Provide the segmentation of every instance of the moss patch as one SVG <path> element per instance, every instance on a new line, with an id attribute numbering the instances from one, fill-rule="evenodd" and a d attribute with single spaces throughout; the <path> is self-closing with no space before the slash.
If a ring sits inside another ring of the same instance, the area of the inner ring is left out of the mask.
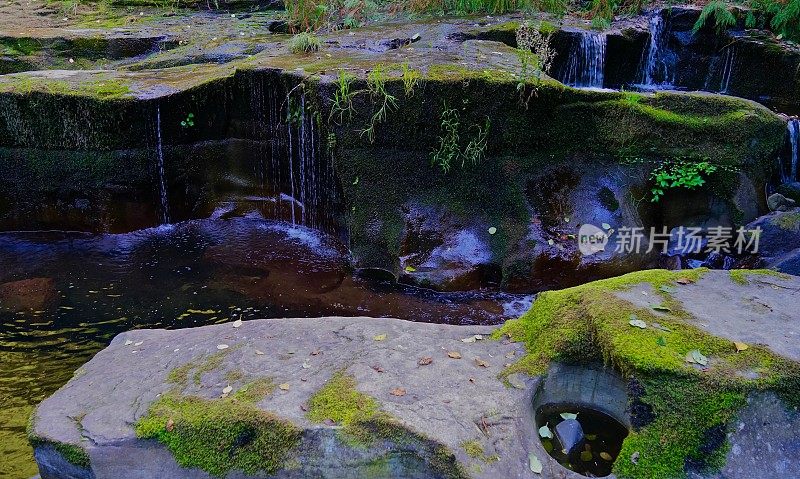
<path id="1" fill-rule="evenodd" d="M 212 400 L 191 396 L 183 396 L 172 392 L 164 395 L 151 405 L 146 415 L 136 423 L 136 435 L 142 439 L 156 439 L 167 447 L 181 466 L 188 468 L 199 468 L 217 477 L 224 477 L 229 471 L 238 470 L 250 475 L 261 472 L 272 475 L 283 467 L 291 452 L 299 445 L 302 431 L 291 423 L 259 409 L 251 402 L 242 399 L 253 399 L 245 395 Z"/>
<path id="2" fill-rule="evenodd" d="M 378 404 L 374 399 L 356 390 L 356 384 L 353 378 L 340 372 L 335 374 L 326 384 L 309 399 L 308 403 L 309 409 L 307 415 L 309 419 L 315 422 L 322 422 L 328 419 L 332 420 L 339 424 L 346 426 L 350 425 L 357 421 L 372 417 L 378 412 Z"/>
<path id="3" fill-rule="evenodd" d="M 775 225 L 785 230 L 792 231 L 800 231 L 800 212 L 796 213 L 782 214 L 770 220 Z"/>
<path id="4" fill-rule="evenodd" d="M 715 337 L 689 323 L 690 317 L 670 295 L 671 288 L 682 287 L 674 283 L 681 277 L 697 281 L 706 270 L 680 271 L 651 270 L 639 272 L 563 290 L 541 293 L 529 311 L 519 319 L 507 322 L 497 333 L 525 343 L 529 352 L 506 372 L 520 371 L 535 375 L 543 374 L 551 361 L 555 360 L 571 363 L 602 360 L 630 378 L 634 378 L 641 387 L 639 400 L 651 406 L 656 420 L 629 435 L 615 465 L 615 472 L 620 478 L 684 477 L 686 463 L 701 468 L 719 468 L 724 457 L 724 441 L 709 447 L 708 431 L 724 429 L 743 404 L 747 393 L 754 390 L 773 390 L 796 403 L 800 373 L 796 364 L 758 345 L 738 353 L 731 341 Z M 637 307 L 613 294 L 643 283 L 649 283 L 662 297 L 662 304 L 670 310 L 667 315 L 656 315 L 654 311 Z M 686 354 L 697 349 L 710 360 L 708 367 L 702 370 L 686 361 Z M 645 329 L 634 328 L 628 323 L 634 316 L 651 326 Z M 756 371 L 759 379 L 746 379 L 746 372 Z M 630 461 L 634 451 L 639 453 L 638 464 Z M 656 322 L 670 331 L 651 327 Z M 774 274 L 768 271 L 754 274 Z"/>

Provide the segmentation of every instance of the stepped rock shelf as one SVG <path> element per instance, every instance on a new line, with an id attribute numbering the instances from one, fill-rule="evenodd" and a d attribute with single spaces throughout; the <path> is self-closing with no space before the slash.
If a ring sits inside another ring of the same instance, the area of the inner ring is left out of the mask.
<path id="1" fill-rule="evenodd" d="M 29 432 L 42 479 L 264 477 L 431 477 L 578 478 L 551 459 L 539 441 L 533 417 L 533 399 L 550 362 L 605 357 L 627 380 L 629 405 L 624 422 L 634 426 L 614 466 L 616 477 L 677 477 L 687 471 L 694 477 L 759 478 L 784 478 L 798 476 L 796 431 L 800 424 L 797 402 L 800 355 L 795 297 L 786 291 L 800 291 L 800 278 L 761 271 L 735 273 L 701 270 L 686 273 L 648 270 L 565 290 L 544 293 L 525 316 L 498 329 L 424 324 L 384 318 L 341 318 L 258 320 L 181 330 L 134 330 L 119 335 L 34 412 Z M 595 400 L 613 392 L 593 386 L 594 376 L 561 368 L 557 376 L 575 402 L 585 388 Z M 697 348 L 708 356 L 707 369 L 685 361 L 686 353 Z M 633 312 L 648 323 L 646 330 L 629 326 L 627 317 Z M 538 459 L 544 465 L 541 474 L 532 473 L 531 463 Z M 582 336 L 591 330 L 599 339 L 589 345 Z M 733 340 L 750 346 L 737 353 Z"/>
<path id="2" fill-rule="evenodd" d="M 612 227 L 661 224 L 746 224 L 767 210 L 760 193 L 776 172 L 778 152 L 784 147 L 785 119 L 753 101 L 713 94 L 678 92 L 639 93 L 573 89 L 545 76 L 538 82 L 526 76 L 518 51 L 505 43 L 481 38 L 508 27 L 507 17 L 477 23 L 473 18 L 397 23 L 321 35 L 322 50 L 304 56 L 288 52 L 288 35 L 269 33 L 275 22 L 258 15 L 218 27 L 201 14 L 181 19 L 197 38 L 189 43 L 160 19 L 142 30 L 147 42 L 161 34 L 159 50 L 140 55 L 121 53 L 106 62 L 90 61 L 87 70 L 59 70 L 59 49 L 30 53 L 44 70 L 0 75 L 0 228 L 123 231 L 210 215 L 222 205 L 234 214 L 254 210 L 335 233 L 349 242 L 356 267 L 442 290 L 464 290 L 494 283 L 515 292 L 566 286 L 658 265 L 657 256 L 608 252 L 581 258 L 570 235 L 583 223 L 608 224 Z M 705 190 L 688 192 L 688 201 L 645 202 L 651 165 L 669 159 L 712 162 L 720 168 Z M 460 159 L 448 175 L 431 165 L 431 152 L 441 145 L 443 117 L 455 114 L 459 149 L 484 134 L 486 155 L 477 165 L 460 168 Z M 345 88 L 355 95 L 337 105 L 334 100 L 343 83 L 341 71 L 353 76 Z M 98 36 L 97 29 L 68 34 Z M 374 120 L 386 104 L 385 119 Z"/>

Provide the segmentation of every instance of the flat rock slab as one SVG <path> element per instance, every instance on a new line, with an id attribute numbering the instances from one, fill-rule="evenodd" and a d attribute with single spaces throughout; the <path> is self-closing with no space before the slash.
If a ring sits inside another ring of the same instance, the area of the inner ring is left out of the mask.
<path id="1" fill-rule="evenodd" d="M 734 271 L 711 270 L 703 274 L 697 283 L 676 286 L 670 296 L 681 303 L 681 307 L 692 316 L 692 324 L 699 327 L 716 336 L 734 341 L 767 346 L 774 352 L 795 361 L 800 361 L 800 312 L 797 307 L 800 302 L 800 277 L 776 273 L 775 275 Z M 654 291 L 651 285 L 646 283 L 615 294 L 637 306 L 651 308 L 662 303 L 662 297 Z"/>
<path id="2" fill-rule="evenodd" d="M 450 449 L 461 463 L 479 477 L 529 477 L 528 453 L 535 448 L 545 463 L 547 458 L 535 436 L 530 403 L 536 380 L 513 375 L 510 386 L 498 378 L 502 370 L 523 352 L 519 344 L 473 338 L 490 333 L 492 328 L 437 325 L 389 319 L 357 318 L 319 318 L 248 321 L 236 329 L 232 323 L 184 330 L 135 330 L 119 335 L 78 372 L 68 384 L 40 405 L 36 413 L 34 433 L 46 440 L 81 445 L 90 455 L 94 477 L 128 478 L 133 477 L 209 477 L 203 471 L 180 469 L 168 451 L 155 441 L 140 441 L 135 438 L 134 425 L 147 411 L 150 404 L 174 385 L 168 384 L 167 375 L 173 369 L 223 351 L 229 351 L 220 366 L 201 375 L 199 384 L 190 380 L 184 393 L 209 398 L 219 397 L 228 385 L 236 389 L 252 378 L 270 377 L 281 386 L 257 405 L 306 430 L 336 430 L 337 426 L 309 422 L 303 405 L 339 370 L 355 378 L 358 390 L 375 398 L 382 409 L 408 428 Z M 93 477 L 63 474 L 51 447 L 37 447 L 37 457 L 43 477 Z M 470 457 L 462 444 L 475 441 L 481 445 L 485 457 Z M 430 364 L 420 365 L 421 358 L 430 358 Z M 231 380 L 233 370 L 240 379 Z M 499 461 L 484 459 L 496 455 Z"/>

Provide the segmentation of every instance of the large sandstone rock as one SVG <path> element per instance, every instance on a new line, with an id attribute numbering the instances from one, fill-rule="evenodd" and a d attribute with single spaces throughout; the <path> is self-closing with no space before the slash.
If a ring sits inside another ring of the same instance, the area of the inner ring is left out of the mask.
<path id="1" fill-rule="evenodd" d="M 794 208 L 786 211 L 776 211 L 761 217 L 746 226 L 750 230 L 761 229 L 758 254 L 761 266 L 775 269 L 782 272 L 796 275 L 800 274 L 800 208 Z"/>
<path id="2" fill-rule="evenodd" d="M 533 409 L 539 378 L 516 374 L 505 377 L 501 373 L 525 354 L 523 344 L 489 339 L 492 328 L 433 325 L 390 319 L 356 318 L 317 318 L 249 321 L 175 331 L 139 330 L 123 333 L 75 374 L 75 378 L 36 409 L 30 433 L 43 479 L 130 478 L 206 478 L 226 472 L 225 465 L 248 453 L 250 442 L 272 444 L 267 463 L 257 463 L 270 473 L 230 472 L 227 477 L 423 478 L 427 477 L 579 478 L 548 457 L 537 437 Z M 728 272 L 708 271 L 695 283 L 682 286 L 672 294 L 690 316 L 692 325 L 719 336 L 766 346 L 787 359 L 799 360 L 796 302 L 788 290 L 800 288 L 800 278 L 746 273 L 733 277 Z M 730 450 L 723 474 L 728 479 L 795 477 L 800 471 L 796 458 L 798 414 L 769 393 L 755 395 L 731 425 Z M 555 368 L 549 373 L 559 378 L 546 400 L 594 401 L 611 394 L 599 407 L 620 411 L 625 406 L 611 406 L 614 394 L 597 392 L 597 379 L 574 368 Z M 650 308 L 661 300 L 646 281 L 621 291 L 608 290 L 609 300 L 625 300 L 633 307 Z M 530 469 L 531 453 L 544 464 L 538 477 Z M 192 454 L 206 450 L 207 463 Z"/>

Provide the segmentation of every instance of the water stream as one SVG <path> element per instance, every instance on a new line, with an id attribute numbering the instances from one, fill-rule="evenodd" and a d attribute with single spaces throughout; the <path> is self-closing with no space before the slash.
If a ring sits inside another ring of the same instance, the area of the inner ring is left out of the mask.
<path id="1" fill-rule="evenodd" d="M 161 223 L 166 224 L 170 223 L 169 205 L 168 201 L 165 170 L 162 138 L 161 115 L 160 106 L 156 106 L 156 143 L 157 163 L 156 168 L 158 177 L 158 181 L 160 204 Z"/>
<path id="2" fill-rule="evenodd" d="M 787 135 L 790 148 L 790 155 L 788 161 L 788 168 L 782 165 L 781 171 L 782 181 L 784 183 L 789 183 L 799 181 L 798 174 L 798 158 L 800 147 L 798 143 L 800 140 L 800 119 L 795 119 L 788 120 L 787 127 Z"/>
<path id="3" fill-rule="evenodd" d="M 593 88 L 603 88 L 607 37 L 604 33 L 594 32 L 580 32 L 580 41 L 575 43 L 561 80 L 565 84 L 576 87 Z"/>
<path id="4" fill-rule="evenodd" d="M 668 89 L 673 88 L 674 78 L 674 55 L 668 48 L 669 31 L 666 27 L 664 19 L 659 13 L 650 17 L 649 22 L 649 29 L 650 37 L 647 50 L 640 67 L 640 87 L 647 89 L 657 88 Z"/>

